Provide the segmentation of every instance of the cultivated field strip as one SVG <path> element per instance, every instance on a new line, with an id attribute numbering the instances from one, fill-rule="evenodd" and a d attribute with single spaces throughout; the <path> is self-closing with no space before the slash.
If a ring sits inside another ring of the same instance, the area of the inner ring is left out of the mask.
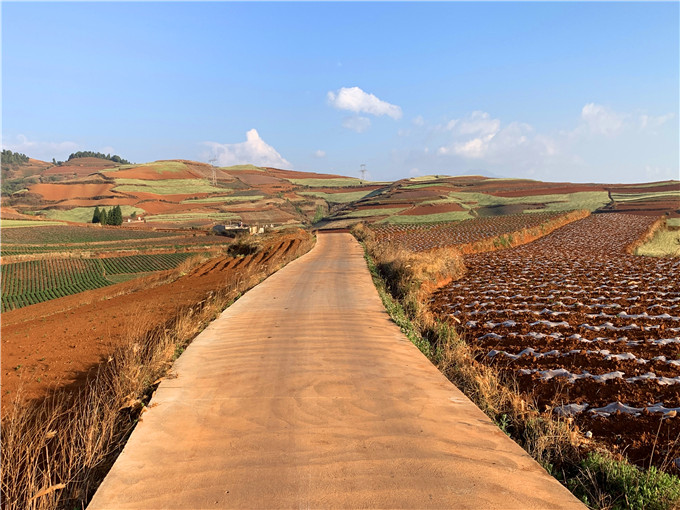
<path id="1" fill-rule="evenodd" d="M 170 269 L 197 253 L 184 253 L 140 255 L 99 259 L 51 259 L 24 261 L 0 266 L 0 274 L 2 281 L 2 312 L 73 294 L 106 286 L 114 283 L 105 277 L 109 275 L 143 273 Z"/>
<path id="2" fill-rule="evenodd" d="M 576 416 L 583 426 L 629 438 L 629 452 L 643 446 L 633 439 L 633 434 L 654 435 L 661 416 L 680 409 L 680 259 L 636 257 L 628 254 L 625 248 L 645 233 L 655 218 L 620 214 L 601 214 L 570 224 L 537 241 L 512 249 L 466 257 L 467 276 L 446 286 L 434 296 L 431 306 L 438 316 L 461 325 L 467 339 L 480 349 L 479 360 L 492 364 L 516 379 L 521 389 L 546 405 L 553 405 L 558 414 Z M 676 421 L 669 427 L 677 435 L 680 431 Z"/>
<path id="3" fill-rule="evenodd" d="M 2 257 L 37 254 L 85 252 L 96 253 L 107 253 L 124 251 L 170 249 L 180 250 L 201 247 L 215 247 L 224 246 L 227 242 L 224 237 L 216 236 L 175 236 L 163 238 L 84 243 L 62 244 L 14 244 L 6 243 L 4 239 L 0 251 Z"/>
<path id="4" fill-rule="evenodd" d="M 390 242 L 417 252 L 437 248 L 467 244 L 512 233 L 529 228 L 537 227 L 564 214 L 563 212 L 538 212 L 494 217 L 478 218 L 448 223 L 425 225 L 413 224 L 391 225 L 387 224 L 373 225 L 371 227 L 380 243 Z"/>

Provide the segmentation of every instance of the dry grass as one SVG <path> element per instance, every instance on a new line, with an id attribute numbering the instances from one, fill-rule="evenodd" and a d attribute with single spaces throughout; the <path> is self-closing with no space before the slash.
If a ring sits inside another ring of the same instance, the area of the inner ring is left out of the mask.
<path id="1" fill-rule="evenodd" d="M 162 378 L 167 377 L 173 361 L 199 332 L 243 292 L 252 287 L 287 263 L 311 249 L 315 240 L 308 234 L 300 234 L 301 240 L 296 249 L 272 257 L 266 262 L 242 272 L 222 288 L 212 293 L 204 300 L 184 309 L 171 321 L 150 331 L 140 324 L 137 331 L 131 331 L 127 343 L 115 349 L 101 365 L 87 387 L 74 393 L 62 389 L 41 402 L 21 402 L 21 395 L 2 420 L 2 503 L 5 510 L 81 509 L 86 506 L 145 410 L 155 389 Z M 185 262 L 172 273 L 175 278 L 187 273 L 202 259 Z"/>
<path id="2" fill-rule="evenodd" d="M 648 229 L 642 236 L 632 243 L 626 247 L 626 252 L 630 254 L 635 254 L 639 247 L 650 241 L 654 238 L 655 234 L 658 230 L 663 229 L 666 225 L 666 219 L 663 217 L 659 217 L 656 221 L 652 223 Z"/>

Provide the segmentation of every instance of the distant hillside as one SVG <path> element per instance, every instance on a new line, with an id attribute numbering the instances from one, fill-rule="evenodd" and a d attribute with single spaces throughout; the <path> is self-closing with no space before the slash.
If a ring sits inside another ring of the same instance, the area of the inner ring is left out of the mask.
<path id="1" fill-rule="evenodd" d="M 355 178 L 244 165 L 217 168 L 204 163 L 184 160 L 165 160 L 142 164 L 124 164 L 99 157 L 77 157 L 57 166 L 31 160 L 30 170 L 22 179 L 23 188 L 3 197 L 3 205 L 11 207 L 19 214 L 37 215 L 45 219 L 90 222 L 95 207 L 121 206 L 124 218 L 135 218 L 127 226 L 134 226 L 139 218 L 149 226 L 208 227 L 217 223 L 226 223 L 341 226 L 362 221 L 374 221 L 396 223 L 421 223 L 462 220 L 471 217 L 579 209 L 634 212 L 639 214 L 680 216 L 680 182 L 676 181 L 630 185 L 547 183 L 532 180 L 491 178 L 479 176 L 426 176 L 389 183 L 365 182 Z"/>

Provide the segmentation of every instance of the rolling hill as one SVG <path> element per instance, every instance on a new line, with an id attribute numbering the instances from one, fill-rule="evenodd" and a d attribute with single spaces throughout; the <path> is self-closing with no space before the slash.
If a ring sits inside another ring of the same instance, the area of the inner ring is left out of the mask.
<path id="1" fill-rule="evenodd" d="M 126 219 L 125 226 L 184 227 L 204 228 L 219 223 L 237 223 L 280 226 L 289 225 L 345 226 L 360 221 L 396 223 L 430 223 L 509 214 L 580 209 L 604 212 L 623 212 L 680 217 L 680 182 L 672 181 L 638 184 L 588 184 L 554 183 L 520 179 L 489 178 L 480 176 L 451 176 L 435 175 L 401 180 L 391 183 L 366 182 L 356 178 L 245 165 L 221 167 L 185 160 L 164 160 L 141 164 L 118 164 L 108 160 L 85 157 L 70 160 L 58 166 L 32 159 L 25 165 L 16 166 L 2 175 L 13 180 L 18 191 L 2 194 L 3 218 L 29 218 L 86 223 L 90 221 L 94 208 L 120 206 Z"/>

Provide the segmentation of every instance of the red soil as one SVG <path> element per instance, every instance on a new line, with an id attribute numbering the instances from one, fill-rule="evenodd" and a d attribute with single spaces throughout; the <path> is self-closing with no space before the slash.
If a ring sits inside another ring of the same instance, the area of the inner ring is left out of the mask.
<path id="1" fill-rule="evenodd" d="M 167 277 L 173 272 L 167 272 L 34 305 L 2 314 L 2 408 L 4 413 L 21 388 L 23 398 L 42 398 L 53 388 L 67 386 L 78 387 L 86 381 L 87 373 L 111 352 L 115 346 L 166 322 L 177 315 L 183 307 L 191 306 L 206 298 L 209 293 L 222 289 L 229 280 L 265 261 L 294 249 L 298 246 L 306 234 L 300 232 L 269 239 L 259 253 L 241 258 L 220 257 L 205 263 L 192 272 L 173 281 Z"/>
<path id="2" fill-rule="evenodd" d="M 463 211 L 465 210 L 459 203 L 448 203 L 444 204 L 429 204 L 417 206 L 401 213 L 402 216 L 409 216 L 433 214 L 444 213 L 458 211 Z"/>
<path id="3" fill-rule="evenodd" d="M 230 174 L 239 180 L 250 186 L 267 185 L 281 185 L 290 184 L 281 179 L 259 171 L 240 171 Z"/>
<path id="4" fill-rule="evenodd" d="M 113 184 L 81 184 L 39 183 L 30 186 L 29 191 L 43 196 L 46 201 L 57 201 L 75 198 L 85 198 L 99 196 L 112 195 Z"/>

